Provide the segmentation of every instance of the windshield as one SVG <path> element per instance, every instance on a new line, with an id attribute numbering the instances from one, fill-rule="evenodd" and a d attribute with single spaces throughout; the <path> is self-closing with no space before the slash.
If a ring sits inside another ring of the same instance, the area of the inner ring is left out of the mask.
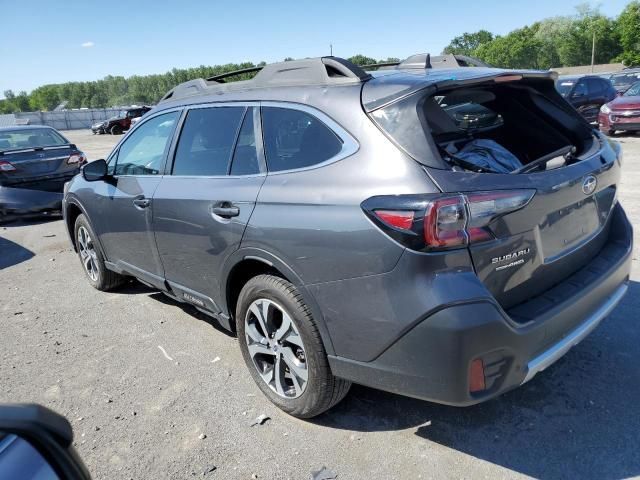
<path id="1" fill-rule="evenodd" d="M 567 96 L 575 84 L 575 81 L 562 80 L 558 80 L 556 83 L 556 88 L 561 95 L 563 96 Z"/>
<path id="2" fill-rule="evenodd" d="M 640 72 L 636 73 L 628 73 L 613 75 L 610 80 L 614 86 L 623 86 L 630 85 L 636 82 L 640 79 Z"/>
<path id="3" fill-rule="evenodd" d="M 70 143 L 54 130 L 49 128 L 42 128 L 32 129 L 25 129 L 7 130 L 0 132 L 0 151 L 6 150 L 23 149 L 62 145 L 66 145 Z"/>
<path id="4" fill-rule="evenodd" d="M 624 96 L 640 96 L 640 81 L 635 83 L 625 92 Z"/>

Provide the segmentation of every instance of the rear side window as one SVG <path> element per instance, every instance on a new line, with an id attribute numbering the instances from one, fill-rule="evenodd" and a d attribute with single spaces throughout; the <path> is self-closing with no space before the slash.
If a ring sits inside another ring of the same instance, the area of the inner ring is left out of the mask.
<path id="1" fill-rule="evenodd" d="M 173 175 L 193 176 L 218 176 L 227 174 L 235 142 L 245 110 L 245 107 L 214 107 L 212 108 L 192 109 L 188 113 L 183 126 L 176 151 L 173 168 Z"/>
<path id="2" fill-rule="evenodd" d="M 309 167 L 323 162 L 330 159 L 339 153 L 342 148 L 342 143 L 335 133 L 317 118 L 305 112 L 293 109 L 274 107 L 263 107 L 262 111 L 263 125 L 263 132 L 268 169 L 272 172 Z"/>

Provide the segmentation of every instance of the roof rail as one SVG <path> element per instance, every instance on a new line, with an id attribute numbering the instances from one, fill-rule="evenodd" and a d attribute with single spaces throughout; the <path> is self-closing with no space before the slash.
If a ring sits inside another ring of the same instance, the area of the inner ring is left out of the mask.
<path id="1" fill-rule="evenodd" d="M 427 52 L 422 54 L 415 54 L 400 62 L 387 62 L 365 65 L 361 67 L 366 70 L 379 69 L 383 70 L 392 68 L 399 69 L 422 69 L 457 68 L 473 66 L 476 67 L 489 67 L 489 65 L 475 58 L 463 55 L 448 55 L 432 56 Z"/>
<path id="2" fill-rule="evenodd" d="M 253 67 L 220 74 L 206 79 L 195 79 L 178 85 L 168 92 L 159 102 L 211 92 L 278 86 L 325 85 L 345 85 L 364 82 L 372 77 L 358 66 L 342 58 L 330 56 L 281 62 L 258 67 Z M 259 72 L 252 79 L 248 80 L 227 83 L 223 79 L 252 72 Z"/>
<path id="3" fill-rule="evenodd" d="M 463 55 L 446 54 L 448 55 L 431 56 L 429 53 L 422 53 L 413 55 L 404 60 L 398 65 L 397 69 L 421 69 L 428 68 L 439 69 L 450 68 L 473 67 L 489 67 L 489 65 L 476 58 Z"/>
<path id="4" fill-rule="evenodd" d="M 212 81 L 220 83 L 225 83 L 223 79 L 244 74 L 249 73 L 258 72 L 264 68 L 264 66 L 258 66 L 254 67 L 246 68 L 228 72 L 210 77 L 205 80 L 208 81 Z"/>

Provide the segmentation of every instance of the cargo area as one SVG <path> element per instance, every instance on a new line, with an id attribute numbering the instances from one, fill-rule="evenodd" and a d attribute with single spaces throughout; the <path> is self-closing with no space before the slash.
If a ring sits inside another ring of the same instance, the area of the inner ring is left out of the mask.
<path id="1" fill-rule="evenodd" d="M 388 135 L 416 160 L 423 164 L 428 175 L 445 195 L 463 195 L 466 206 L 466 243 L 476 274 L 504 309 L 512 309 L 550 291 L 584 268 L 610 243 L 611 214 L 616 204 L 621 162 L 619 150 L 589 126 L 555 90 L 552 78 L 526 78 L 520 75 L 456 80 L 448 79 L 372 111 L 370 116 Z"/>

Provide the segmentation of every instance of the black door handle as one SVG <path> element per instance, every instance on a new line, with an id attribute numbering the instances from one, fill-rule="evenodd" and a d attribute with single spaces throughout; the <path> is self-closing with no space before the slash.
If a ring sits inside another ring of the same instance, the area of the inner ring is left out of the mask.
<path id="1" fill-rule="evenodd" d="M 240 208 L 234 205 L 229 202 L 222 202 L 216 206 L 212 206 L 211 210 L 212 214 L 216 215 L 220 217 L 228 218 L 235 217 L 239 216 L 240 212 Z"/>
<path id="2" fill-rule="evenodd" d="M 150 206 L 151 202 L 151 200 L 146 198 L 137 198 L 133 200 L 133 203 L 136 207 L 141 208 L 146 208 Z"/>

